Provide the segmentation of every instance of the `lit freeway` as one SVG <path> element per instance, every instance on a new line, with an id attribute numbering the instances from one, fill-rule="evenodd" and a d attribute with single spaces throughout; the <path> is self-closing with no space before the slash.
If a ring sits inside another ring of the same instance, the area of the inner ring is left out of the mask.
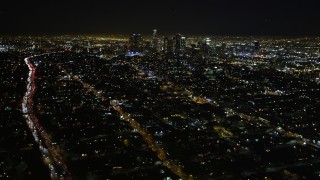
<path id="1" fill-rule="evenodd" d="M 23 98 L 22 107 L 23 115 L 29 128 L 31 131 L 35 141 L 38 145 L 40 151 L 42 155 L 44 163 L 46 164 L 50 172 L 51 179 L 62 179 L 60 180 L 67 179 L 71 179 L 71 175 L 67 167 L 63 162 L 61 155 L 58 152 L 56 147 L 52 143 L 49 137 L 47 132 L 45 130 L 41 125 L 33 110 L 33 97 L 35 93 L 36 88 L 35 81 L 36 74 L 36 70 L 35 66 L 31 63 L 31 59 L 36 56 L 32 56 L 24 59 L 25 62 L 29 69 L 28 77 L 27 82 L 28 82 L 27 86 L 27 90 Z"/>

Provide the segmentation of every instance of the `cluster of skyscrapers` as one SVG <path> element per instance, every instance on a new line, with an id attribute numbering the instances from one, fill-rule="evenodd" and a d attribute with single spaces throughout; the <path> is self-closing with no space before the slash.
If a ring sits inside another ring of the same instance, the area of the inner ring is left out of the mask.
<path id="1" fill-rule="evenodd" d="M 184 52 L 186 47 L 186 37 L 180 34 L 176 34 L 174 37 L 170 38 L 166 37 L 164 38 L 163 51 L 166 52 L 170 52 L 168 53 L 175 52 Z"/>
<path id="2" fill-rule="evenodd" d="M 154 28 L 152 38 L 148 45 L 147 48 L 156 52 L 162 51 L 166 53 L 181 53 L 185 51 L 186 47 L 186 37 L 180 34 L 177 34 L 173 37 L 164 37 L 163 41 L 163 45 L 161 42 L 160 39 L 157 34 L 157 30 L 155 29 Z M 130 34 L 129 39 L 129 49 L 133 51 L 142 51 L 143 47 L 143 39 L 141 34 Z M 161 43 L 162 44 L 162 48 L 161 45 Z"/>
<path id="3" fill-rule="evenodd" d="M 202 56 L 204 58 L 211 57 L 212 55 L 216 55 L 223 58 L 231 55 L 244 54 L 252 56 L 252 55 L 260 53 L 260 45 L 259 41 L 252 41 L 248 43 L 250 44 L 245 43 L 229 44 L 223 41 L 212 43 L 211 39 L 207 37 L 202 39 L 194 38 L 192 37 L 188 38 L 188 45 L 186 36 L 179 33 L 172 36 L 158 36 L 156 28 L 154 30 L 151 38 L 148 37 L 147 40 L 143 39 L 141 34 L 130 34 L 129 39 L 129 46 L 128 50 L 134 54 L 138 52 L 161 52 L 167 54 L 177 54 L 175 55 L 184 54 L 190 54 Z"/>

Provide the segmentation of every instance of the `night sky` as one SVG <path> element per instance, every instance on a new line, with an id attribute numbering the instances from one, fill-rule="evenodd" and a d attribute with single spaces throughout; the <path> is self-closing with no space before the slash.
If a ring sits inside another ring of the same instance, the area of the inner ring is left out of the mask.
<path id="1" fill-rule="evenodd" d="M 280 35 L 293 36 L 320 35 L 320 0 L 298 0 L 294 1 L 284 0 L 255 1 L 241 0 L 236 1 L 224 0 L 153 0 L 109 0 L 99 1 L 95 0 L 87 1 L 74 1 L 70 0 L 66 2 L 59 0 L 54 0 L 38 2 L 32 0 L 19 2 L 19 1 L 0 2 L 0 34 L 75 34 L 106 34 L 129 33 L 152 33 L 152 29 L 156 28 L 160 34 L 178 33 L 193 34 L 232 35 Z"/>

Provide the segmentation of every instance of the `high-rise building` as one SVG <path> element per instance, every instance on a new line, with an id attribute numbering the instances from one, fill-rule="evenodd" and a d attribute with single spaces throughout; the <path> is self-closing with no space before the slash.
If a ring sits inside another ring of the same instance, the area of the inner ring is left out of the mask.
<path id="1" fill-rule="evenodd" d="M 175 52 L 179 53 L 180 52 L 184 52 L 186 47 L 186 38 L 180 34 L 176 34 L 175 39 Z"/>
<path id="2" fill-rule="evenodd" d="M 172 38 L 165 37 L 164 40 L 163 47 L 163 51 L 166 53 L 173 53 L 174 51 L 175 44 L 175 40 L 176 39 Z"/>
<path id="3" fill-rule="evenodd" d="M 187 37 L 183 36 L 181 38 L 181 51 L 184 52 L 186 48 L 186 38 Z"/>
<path id="4" fill-rule="evenodd" d="M 163 50 L 166 54 L 168 51 L 168 44 L 169 38 L 167 37 L 165 37 L 163 43 Z"/>
<path id="5" fill-rule="evenodd" d="M 154 29 L 153 32 L 152 43 L 152 47 L 155 52 L 159 52 L 159 38 L 157 36 L 157 29 Z"/>
<path id="6" fill-rule="evenodd" d="M 211 42 L 210 38 L 208 38 L 204 39 L 201 43 L 201 48 L 200 46 L 201 53 L 203 57 L 208 57 L 210 54 L 211 46 Z"/>
<path id="7" fill-rule="evenodd" d="M 157 35 L 157 29 L 154 29 L 153 32 L 153 37 L 156 37 Z"/>
<path id="8" fill-rule="evenodd" d="M 254 51 L 255 53 L 259 52 L 260 48 L 260 44 L 259 41 L 254 41 Z"/>
<path id="9" fill-rule="evenodd" d="M 173 53 L 174 51 L 174 39 L 169 39 L 168 42 L 168 53 Z"/>
<path id="10" fill-rule="evenodd" d="M 141 34 L 131 34 L 129 37 L 129 45 L 130 47 L 129 46 L 130 51 L 142 51 L 142 38 Z"/>
<path id="11" fill-rule="evenodd" d="M 176 34 L 175 39 L 175 51 L 179 51 L 181 48 L 181 38 L 182 38 L 181 34 Z"/>
<path id="12" fill-rule="evenodd" d="M 181 38 L 182 38 L 181 34 L 176 34 L 175 39 L 175 51 L 179 51 L 181 48 Z"/>

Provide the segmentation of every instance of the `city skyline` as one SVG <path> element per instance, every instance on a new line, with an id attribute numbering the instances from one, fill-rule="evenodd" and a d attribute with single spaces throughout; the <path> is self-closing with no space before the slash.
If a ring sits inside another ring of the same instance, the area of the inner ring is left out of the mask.
<path id="1" fill-rule="evenodd" d="M 147 179 L 152 178 L 161 180 L 189 179 L 318 179 L 320 175 L 319 109 L 320 105 L 320 38 L 217 37 L 197 36 L 190 37 L 184 34 L 174 34 L 164 37 L 158 36 L 158 31 L 154 30 L 152 38 L 133 33 L 124 36 L 26 36 L 0 37 L 0 79 L 2 83 L 1 90 L 0 114 L 1 150 L 0 177 L 15 179 Z"/>

